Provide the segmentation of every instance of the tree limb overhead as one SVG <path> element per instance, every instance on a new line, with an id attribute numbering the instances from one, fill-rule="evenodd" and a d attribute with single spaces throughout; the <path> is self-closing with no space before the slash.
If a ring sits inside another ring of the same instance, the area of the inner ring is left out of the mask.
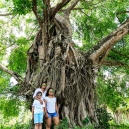
<path id="1" fill-rule="evenodd" d="M 124 10 L 126 11 L 117 12 L 116 15 L 125 14 L 125 13 L 129 13 L 129 11 L 128 11 Z"/>
<path id="2" fill-rule="evenodd" d="M 115 43 L 120 40 L 126 35 L 129 33 L 129 19 L 128 19 L 122 24 L 120 25 L 122 26 L 120 26 L 114 31 L 100 41 L 97 45 L 92 48 L 94 49 L 92 49 L 87 53 L 89 56 L 89 57 L 93 62 L 93 64 L 98 65 L 102 63 L 107 55 L 108 55 L 109 52 Z"/>
<path id="3" fill-rule="evenodd" d="M 13 13 L 7 13 L 3 14 L 0 14 L 0 16 L 7 16 L 15 14 Z"/>
<path id="4" fill-rule="evenodd" d="M 23 78 L 19 75 L 13 71 L 10 70 L 1 64 L 0 65 L 0 69 L 14 77 L 16 80 L 17 82 L 18 80 L 18 82 L 23 80 Z"/>
<path id="5" fill-rule="evenodd" d="M 71 10 L 78 4 L 79 0 L 74 0 L 70 3 L 72 4 L 67 8 L 66 13 L 69 14 L 70 14 Z"/>
<path id="6" fill-rule="evenodd" d="M 32 0 L 32 10 L 34 13 L 38 21 L 41 28 L 42 28 L 42 20 L 38 14 L 37 9 L 37 0 Z"/>
<path id="7" fill-rule="evenodd" d="M 63 0 L 54 7 L 53 8 L 51 15 L 51 18 L 54 18 L 57 12 L 70 2 L 72 0 Z"/>

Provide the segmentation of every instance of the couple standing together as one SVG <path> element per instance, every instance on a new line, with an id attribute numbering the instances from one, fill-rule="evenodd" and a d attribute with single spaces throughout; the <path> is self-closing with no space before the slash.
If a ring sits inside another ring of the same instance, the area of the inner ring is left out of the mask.
<path id="1" fill-rule="evenodd" d="M 55 98 L 53 90 L 52 88 L 46 89 L 46 83 L 43 83 L 41 87 L 36 89 L 33 96 L 34 99 L 32 107 L 32 118 L 34 118 L 35 129 L 42 129 L 43 117 L 44 115 L 46 119 L 46 129 L 50 129 L 52 120 L 54 121 L 55 125 L 58 125 L 59 123 L 58 106 L 57 108 L 56 97 Z"/>

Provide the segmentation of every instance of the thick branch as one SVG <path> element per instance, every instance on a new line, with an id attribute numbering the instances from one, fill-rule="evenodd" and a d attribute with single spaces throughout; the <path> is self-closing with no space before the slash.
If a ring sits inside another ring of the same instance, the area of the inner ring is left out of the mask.
<path id="1" fill-rule="evenodd" d="M 37 9 L 37 0 L 33 0 L 32 3 L 32 10 L 34 13 L 38 21 L 41 28 L 42 28 L 42 20 L 38 14 Z"/>
<path id="2" fill-rule="evenodd" d="M 67 8 L 66 13 L 69 14 L 70 14 L 71 10 L 76 6 L 79 1 L 80 0 L 74 0 L 70 3 L 72 4 Z"/>
<path id="3" fill-rule="evenodd" d="M 13 71 L 10 70 L 1 64 L 0 65 L 0 69 L 14 77 L 16 80 L 17 82 L 18 80 L 18 82 L 23 80 L 22 77 Z"/>
<path id="4" fill-rule="evenodd" d="M 124 11 L 120 12 L 117 12 L 116 15 L 122 14 L 129 13 L 129 11 Z"/>
<path id="5" fill-rule="evenodd" d="M 71 37 L 72 35 L 72 31 L 70 23 L 66 18 L 62 16 L 57 13 L 55 16 L 55 19 L 61 23 L 67 28 L 69 32 L 68 32 Z"/>
<path id="6" fill-rule="evenodd" d="M 80 10 L 78 11 L 83 10 L 86 8 L 82 8 L 76 7 L 78 8 L 74 8 L 71 10 Z M 63 9 L 59 10 L 59 12 L 63 12 L 67 10 L 66 9 Z"/>
<path id="7" fill-rule="evenodd" d="M 128 67 L 129 69 L 129 66 L 126 64 L 122 62 L 109 60 L 107 61 L 103 61 L 102 65 L 109 66 L 121 66 Z"/>
<path id="8" fill-rule="evenodd" d="M 13 13 L 7 13 L 3 14 L 0 14 L 0 16 L 6 16 L 13 15 Z"/>
<path id="9" fill-rule="evenodd" d="M 89 57 L 93 62 L 93 64 L 101 64 L 105 58 L 108 54 L 111 49 L 116 42 L 120 40 L 126 35 L 129 33 L 129 19 L 127 19 L 123 24 L 110 34 L 106 37 L 101 40 L 94 48 L 93 46 L 93 49 L 86 54 L 90 55 Z"/>
<path id="10" fill-rule="evenodd" d="M 70 2 L 72 0 L 62 0 L 61 2 L 56 5 L 53 9 L 52 13 L 51 14 L 51 18 L 54 18 L 57 12 Z"/>

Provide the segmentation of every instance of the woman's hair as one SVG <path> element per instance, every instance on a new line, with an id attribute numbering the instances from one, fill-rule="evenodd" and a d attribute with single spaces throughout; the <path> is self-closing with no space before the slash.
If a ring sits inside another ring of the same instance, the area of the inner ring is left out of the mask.
<path id="1" fill-rule="evenodd" d="M 54 90 L 51 88 L 49 88 L 47 91 L 46 96 L 49 96 L 49 92 L 51 89 Z"/>
<path id="2" fill-rule="evenodd" d="M 37 92 L 36 96 L 40 93 L 42 96 L 42 92 L 40 91 L 38 92 Z"/>

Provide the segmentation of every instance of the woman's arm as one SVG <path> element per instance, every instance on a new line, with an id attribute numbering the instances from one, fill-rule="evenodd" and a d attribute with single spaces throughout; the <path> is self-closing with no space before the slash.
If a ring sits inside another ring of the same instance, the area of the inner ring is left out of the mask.
<path id="1" fill-rule="evenodd" d="M 45 106 L 44 110 L 46 118 L 48 117 L 48 115 L 46 105 L 47 107 L 47 102 L 48 101 L 44 100 Z"/>
<path id="2" fill-rule="evenodd" d="M 55 109 L 58 115 L 58 107 L 56 102 L 55 107 Z"/>

